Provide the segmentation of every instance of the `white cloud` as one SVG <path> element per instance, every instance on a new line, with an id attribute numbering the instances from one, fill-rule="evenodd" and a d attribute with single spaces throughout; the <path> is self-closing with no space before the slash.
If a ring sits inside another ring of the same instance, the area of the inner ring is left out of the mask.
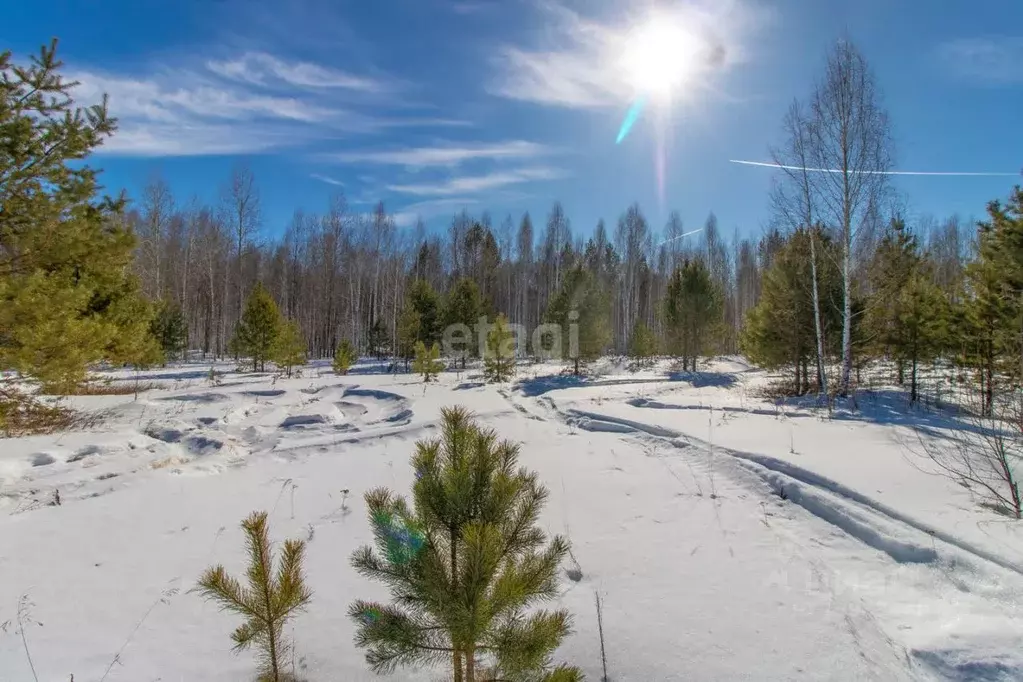
<path id="1" fill-rule="evenodd" d="M 939 54 L 949 67 L 960 76 L 991 84 L 999 85 L 1023 83 L 1023 36 L 1008 37 L 973 38 L 954 40 L 939 47 Z"/>
<path id="2" fill-rule="evenodd" d="M 623 65 L 623 60 L 630 37 L 636 26 L 651 20 L 649 13 L 595 20 L 553 0 L 539 0 L 538 4 L 545 15 L 546 40 L 532 49 L 508 45 L 500 47 L 493 61 L 496 73 L 487 88 L 492 94 L 513 99 L 569 108 L 620 107 L 636 96 L 636 89 Z M 689 67 L 688 90 L 704 90 L 714 74 L 744 60 L 742 40 L 753 26 L 767 19 L 767 14 L 750 6 L 746 0 L 690 0 L 657 13 L 657 21 L 670 22 L 692 38 L 694 58 Z"/>
<path id="3" fill-rule="evenodd" d="M 479 203 L 478 199 L 468 198 L 445 198 L 420 202 L 409 205 L 392 214 L 392 218 L 398 227 L 407 227 L 414 226 L 419 218 L 427 219 L 447 213 L 455 213 L 462 209 Z"/>
<path id="4" fill-rule="evenodd" d="M 506 142 L 463 145 L 448 145 L 390 150 L 341 152 L 325 157 L 333 160 L 348 163 L 363 163 L 387 165 L 401 165 L 415 167 L 440 166 L 455 166 L 467 161 L 478 160 L 518 159 L 531 158 L 545 154 L 551 151 L 546 146 L 528 141 L 515 140 Z"/>
<path id="5" fill-rule="evenodd" d="M 235 59 L 207 61 L 206 66 L 210 71 L 226 78 L 259 85 L 268 85 L 276 80 L 292 86 L 310 88 L 336 88 L 375 93 L 390 89 L 389 85 L 379 80 L 355 75 L 342 71 L 307 62 L 289 62 L 263 52 L 248 52 Z"/>
<path id="6" fill-rule="evenodd" d="M 399 127 L 432 127 L 465 125 L 465 121 L 437 118 L 391 116 L 378 105 L 375 110 L 354 110 L 355 103 L 344 99 L 348 88 L 370 87 L 353 81 L 346 86 L 339 72 L 308 63 L 288 63 L 258 52 L 256 59 L 251 53 L 234 62 L 209 62 L 208 70 L 170 69 L 142 74 L 119 74 L 86 69 L 70 75 L 79 82 L 74 95 L 83 103 L 96 103 L 107 93 L 112 114 L 119 119 L 119 131 L 99 151 L 110 154 L 149 156 L 259 153 L 278 148 L 352 134 L 368 134 Z M 260 80 L 272 74 L 285 85 L 269 91 L 260 87 Z M 245 70 L 252 62 L 265 68 L 264 72 Z M 225 81 L 222 76 L 233 73 L 237 77 Z"/>
<path id="7" fill-rule="evenodd" d="M 534 167 L 495 172 L 483 175 L 469 176 L 460 176 L 433 183 L 388 185 L 387 189 L 393 192 L 423 196 L 442 196 L 485 191 L 528 182 L 560 179 L 568 176 L 562 169 L 543 167 Z"/>

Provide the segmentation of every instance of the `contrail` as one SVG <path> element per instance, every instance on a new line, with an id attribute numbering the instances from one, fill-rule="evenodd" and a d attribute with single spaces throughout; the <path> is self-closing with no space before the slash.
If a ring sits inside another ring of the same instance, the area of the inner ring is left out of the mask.
<path id="1" fill-rule="evenodd" d="M 690 231 L 669 239 L 664 240 L 657 245 L 660 246 L 673 241 L 689 236 L 699 233 L 702 230 L 698 229 L 696 230 Z"/>
<path id="2" fill-rule="evenodd" d="M 850 173 L 858 173 L 874 175 L 907 176 L 932 176 L 955 177 L 1017 177 L 1022 173 L 990 172 L 939 172 L 917 171 L 850 171 Z M 843 171 L 836 169 L 828 169 L 793 166 L 774 163 L 730 159 L 730 163 L 752 166 L 774 168 L 786 170 L 804 170 L 808 172 L 829 173 L 838 174 Z"/>

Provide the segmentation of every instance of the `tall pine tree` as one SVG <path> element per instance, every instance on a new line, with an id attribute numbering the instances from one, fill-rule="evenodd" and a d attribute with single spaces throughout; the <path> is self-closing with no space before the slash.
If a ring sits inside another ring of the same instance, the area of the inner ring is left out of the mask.
<path id="1" fill-rule="evenodd" d="M 241 320 L 237 326 L 232 344 L 234 352 L 252 359 L 254 371 L 265 371 L 265 363 L 271 356 L 282 325 L 281 315 L 275 302 L 261 282 L 257 283 L 247 299 Z"/>
<path id="2" fill-rule="evenodd" d="M 555 349 L 561 357 L 572 361 L 574 374 L 579 376 L 582 363 L 596 359 L 606 350 L 611 340 L 610 317 L 610 297 L 590 271 L 579 265 L 565 273 L 561 289 L 549 304 L 546 316 L 547 322 L 561 327 L 561 348 Z"/>
<path id="3" fill-rule="evenodd" d="M 135 240 L 122 215 L 124 200 L 101 197 L 96 170 L 82 162 L 116 130 L 116 120 L 108 115 L 106 103 L 85 108 L 76 107 L 72 95 L 74 83 L 63 79 L 55 39 L 26 65 L 13 64 L 10 52 L 0 53 L 0 291 L 0 369 L 14 369 L 40 380 L 47 388 L 66 393 L 85 380 L 88 364 L 104 360 L 137 365 L 152 358 L 153 345 L 148 330 L 151 313 L 139 302 L 138 286 L 129 271 Z"/>
<path id="4" fill-rule="evenodd" d="M 698 356 L 709 349 L 712 336 L 719 327 L 723 316 L 722 294 L 714 283 L 706 266 L 701 259 L 688 259 L 676 269 L 668 283 L 664 304 L 664 316 L 669 352 L 682 360 L 683 369 L 695 371 Z"/>

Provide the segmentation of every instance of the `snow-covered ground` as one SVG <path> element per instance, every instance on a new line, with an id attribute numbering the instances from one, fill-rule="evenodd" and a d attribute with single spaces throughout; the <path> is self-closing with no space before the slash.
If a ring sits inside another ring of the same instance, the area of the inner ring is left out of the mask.
<path id="1" fill-rule="evenodd" d="M 434 435 L 442 406 L 464 403 L 503 436 L 522 443 L 521 462 L 538 471 L 552 494 L 543 518 L 549 532 L 569 535 L 583 578 L 563 581 L 562 604 L 575 614 L 575 632 L 558 652 L 558 659 L 579 666 L 591 681 L 602 677 L 594 593 L 602 595 L 609 678 L 615 682 L 670 680 L 1023 680 L 1023 526 L 984 509 L 958 485 L 926 472 L 926 461 L 915 455 L 913 425 L 941 428 L 941 414 L 907 410 L 903 399 L 888 391 L 860 401 L 859 412 L 828 413 L 807 408 L 780 407 L 755 397 L 767 378 L 739 361 L 720 359 L 696 375 L 671 374 L 664 366 L 635 373 L 605 362 L 602 375 L 583 380 L 559 375 L 557 366 L 524 365 L 512 385 L 484 386 L 474 371 L 448 373 L 426 388 L 414 376 L 385 374 L 379 365 L 359 364 L 350 376 L 335 377 L 324 364 L 307 367 L 293 380 L 236 372 L 225 365 L 219 386 L 207 381 L 208 366 L 189 365 L 150 372 L 141 378 L 160 385 L 138 396 L 75 397 L 77 407 L 107 412 L 101 424 L 90 431 L 0 441 L 0 681 L 32 681 L 26 643 L 40 682 L 252 680 L 253 656 L 232 654 L 229 634 L 238 620 L 189 592 L 204 567 L 221 561 L 236 573 L 244 562 L 239 521 L 253 509 L 271 511 L 272 536 L 308 538 L 306 573 L 315 595 L 309 610 L 294 621 L 295 671 L 309 681 L 373 679 L 354 644 L 345 608 L 355 598 L 386 598 L 386 592 L 356 575 L 347 562 L 353 549 L 372 540 L 361 494 L 382 484 L 406 494 L 413 478 L 408 463 L 416 439 Z M 438 680 L 439 671 L 399 670 L 393 680 Z M 17 631 L 20 603 L 24 637 Z"/>

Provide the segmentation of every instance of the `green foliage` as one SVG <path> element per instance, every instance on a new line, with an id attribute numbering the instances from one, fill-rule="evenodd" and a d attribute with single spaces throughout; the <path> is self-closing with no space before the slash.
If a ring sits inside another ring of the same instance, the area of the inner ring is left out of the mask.
<path id="1" fill-rule="evenodd" d="M 907 363 L 910 367 L 911 389 L 911 401 L 916 402 L 918 395 L 917 369 L 920 363 L 932 360 L 938 356 L 945 346 L 947 339 L 949 308 L 945 294 L 927 277 L 917 272 L 904 284 L 897 303 L 899 332 L 898 341 L 894 348 L 894 354 L 897 360 Z"/>
<path id="2" fill-rule="evenodd" d="M 377 318 L 371 326 L 368 332 L 368 342 L 369 352 L 373 357 L 378 358 L 382 357 L 383 350 L 388 344 L 388 334 L 381 319 Z M 353 347 L 353 356 L 355 350 Z"/>
<path id="3" fill-rule="evenodd" d="M 269 539 L 267 516 L 266 512 L 254 512 L 241 523 L 245 535 L 249 563 L 246 572 L 247 585 L 243 586 L 238 579 L 228 575 L 223 565 L 208 568 L 199 579 L 197 590 L 205 599 L 218 603 L 222 609 L 244 617 L 245 622 L 231 634 L 237 652 L 256 645 L 260 658 L 260 681 L 279 682 L 290 678 L 282 672 L 289 644 L 284 637 L 284 627 L 294 615 L 305 609 L 311 599 L 311 592 L 306 588 L 302 568 L 305 546 L 303 541 L 291 539 L 285 541 L 276 570 L 273 547 Z"/>
<path id="4" fill-rule="evenodd" d="M 577 669 L 566 667 L 551 668 L 552 654 L 570 630 L 571 617 L 565 610 L 535 610 L 535 606 L 558 598 L 558 567 L 570 550 L 566 539 L 555 536 L 549 542 L 537 523 L 548 493 L 535 474 L 517 466 L 518 446 L 508 441 L 499 442 L 494 431 L 480 428 L 464 408 L 443 409 L 442 438 L 418 442 L 412 465 L 416 476 L 411 503 L 383 488 L 365 495 L 376 542 L 355 552 L 351 562 L 358 572 L 389 587 L 394 600 L 389 605 L 358 600 L 348 610 L 357 627 L 356 644 L 367 650 L 367 662 L 376 673 L 388 673 L 400 666 L 450 664 L 455 682 L 506 680 L 517 682 L 575 682 L 583 678 Z"/>
<path id="5" fill-rule="evenodd" d="M 806 370 L 809 365 L 815 365 L 817 346 L 812 293 L 811 232 L 799 228 L 775 248 L 769 269 L 763 274 L 761 300 L 747 315 L 740 338 L 740 349 L 752 362 L 769 369 L 790 367 L 794 369 L 794 393 L 800 395 L 810 390 L 810 377 Z M 841 302 L 842 285 L 837 248 L 820 228 L 816 228 L 813 237 L 816 243 L 818 288 L 821 303 L 822 331 L 825 341 L 825 353 L 837 352 L 842 321 L 840 308 L 835 302 Z"/>
<path id="6" fill-rule="evenodd" d="M 158 306 L 155 316 L 150 323 L 150 333 L 156 340 L 162 350 L 164 357 L 169 360 L 178 359 L 186 350 L 188 342 L 188 328 L 180 307 L 175 302 L 165 301 Z"/>
<path id="7" fill-rule="evenodd" d="M 445 367 L 444 363 L 440 360 L 440 349 L 438 344 L 434 343 L 428 349 L 422 341 L 418 341 L 415 346 L 415 359 L 413 363 L 413 371 L 423 376 L 424 383 L 428 383 L 435 379 L 439 373 L 443 371 Z"/>
<path id="8" fill-rule="evenodd" d="M 714 283 L 704 262 L 699 259 L 688 259 L 676 269 L 668 283 L 664 304 L 664 319 L 667 335 L 667 350 L 674 356 L 682 359 L 683 369 L 696 370 L 696 358 L 708 349 L 713 335 L 720 327 L 723 314 L 722 294 Z"/>
<path id="9" fill-rule="evenodd" d="M 549 303 L 545 318 L 547 322 L 562 327 L 562 340 L 561 356 L 573 361 L 575 375 L 580 374 L 580 363 L 596 359 L 605 351 L 611 339 L 610 316 L 610 298 L 607 292 L 590 272 L 580 265 L 567 272 L 561 290 Z"/>
<path id="10" fill-rule="evenodd" d="M 281 324 L 277 335 L 272 344 L 269 359 L 281 369 L 285 370 L 286 376 L 290 378 L 294 367 L 304 365 L 306 361 L 306 343 L 297 320 L 285 320 Z"/>
<path id="11" fill-rule="evenodd" d="M 50 389 L 71 390 L 85 379 L 88 364 L 100 361 L 140 363 L 151 357 L 152 348 L 141 341 L 149 318 L 133 315 L 139 305 L 138 289 L 128 270 L 135 242 L 122 217 L 123 199 L 100 198 L 96 171 L 82 161 L 116 130 L 116 120 L 108 116 L 106 104 L 78 109 L 71 96 L 73 84 L 62 79 L 55 41 L 24 67 L 13 64 L 10 52 L 0 53 L 0 288 L 0 369 L 14 369 L 36 378 Z"/>
<path id="12" fill-rule="evenodd" d="M 484 377 L 491 382 L 503 382 L 508 380 L 514 375 L 516 363 L 515 334 L 509 329 L 506 317 L 501 313 L 490 329 L 487 336 L 487 345 L 484 362 Z"/>
<path id="13" fill-rule="evenodd" d="M 266 361 L 271 358 L 282 324 L 280 312 L 275 302 L 262 283 L 257 283 L 248 297 L 241 320 L 236 328 L 231 350 L 238 354 L 252 359 L 254 371 L 264 371 Z"/>
<path id="14" fill-rule="evenodd" d="M 339 375 L 346 375 L 351 367 L 358 359 L 356 350 L 353 344 L 348 340 L 344 338 L 339 344 L 334 354 L 333 363 L 333 371 Z"/>
<path id="15" fill-rule="evenodd" d="M 408 290 L 398 323 L 398 334 L 399 354 L 406 362 L 406 367 L 409 360 L 415 356 L 415 351 L 418 341 L 428 346 L 439 341 L 441 336 L 439 298 L 427 281 L 417 279 Z"/>
<path id="16" fill-rule="evenodd" d="M 921 260 L 916 238 L 906 229 L 903 220 L 893 219 L 877 247 L 870 266 L 868 281 L 871 294 L 867 302 L 863 324 L 864 335 L 869 339 L 867 351 L 873 355 L 883 357 L 894 357 L 898 355 L 897 348 L 904 344 L 901 306 L 903 290 L 918 271 Z M 897 358 L 899 365 L 899 380 L 902 382 L 901 359 Z"/>
<path id="17" fill-rule="evenodd" d="M 454 284 L 448 295 L 444 309 L 443 321 L 445 326 L 460 324 L 465 326 L 472 330 L 484 312 L 483 300 L 478 286 L 473 280 L 463 277 Z M 480 351 L 474 333 L 467 333 L 467 347 L 461 353 L 459 357 L 462 361 L 462 366 L 465 366 L 466 356 L 478 356 Z"/>
<path id="18" fill-rule="evenodd" d="M 653 331 L 642 321 L 638 320 L 634 326 L 630 339 L 628 348 L 629 356 L 638 365 L 648 364 L 650 360 L 657 352 L 657 340 Z"/>

